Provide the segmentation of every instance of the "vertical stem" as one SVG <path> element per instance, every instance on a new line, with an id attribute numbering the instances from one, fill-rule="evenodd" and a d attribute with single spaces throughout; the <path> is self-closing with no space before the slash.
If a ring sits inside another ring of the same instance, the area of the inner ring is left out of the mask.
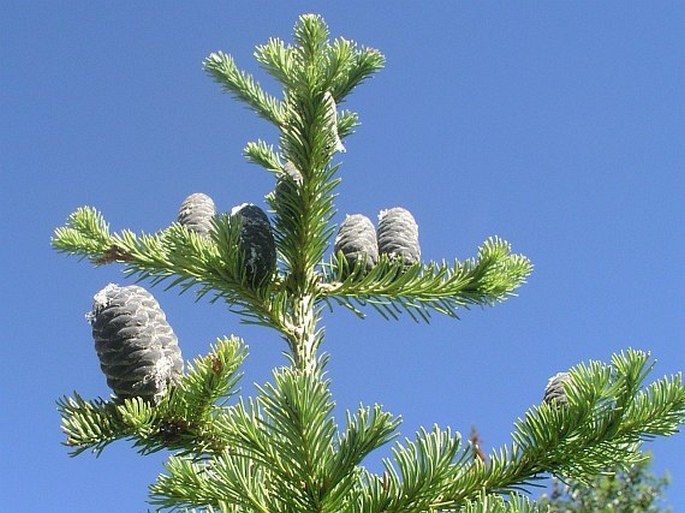
<path id="1" fill-rule="evenodd" d="M 321 338 L 317 326 L 319 319 L 315 307 L 319 278 L 315 270 L 318 260 L 311 252 L 312 242 L 321 237 L 318 226 L 321 209 L 318 183 L 324 178 L 312 169 L 304 168 L 302 172 L 302 183 L 300 191 L 300 202 L 297 223 L 299 227 L 298 234 L 299 242 L 291 276 L 293 296 L 291 306 L 291 318 L 292 336 L 290 341 L 294 365 L 300 371 L 311 374 L 317 370 L 317 351 Z M 316 131 L 315 120 L 311 119 L 309 134 Z M 314 146 L 314 142 L 310 140 L 310 146 Z"/>
<path id="2" fill-rule="evenodd" d="M 295 299 L 292 316 L 292 327 L 294 339 L 291 342 L 294 364 L 301 371 L 307 373 L 312 373 L 316 370 L 317 362 L 316 353 L 318 344 L 317 327 L 318 316 L 316 314 L 314 308 L 314 297 L 310 292 Z"/>

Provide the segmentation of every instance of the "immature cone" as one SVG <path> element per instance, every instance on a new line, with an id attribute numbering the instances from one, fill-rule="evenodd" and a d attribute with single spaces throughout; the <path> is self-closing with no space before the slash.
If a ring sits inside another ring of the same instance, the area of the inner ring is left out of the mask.
<path id="1" fill-rule="evenodd" d="M 91 324 L 94 341 L 101 368 L 107 378 L 107 382 L 119 399 L 140 397 L 155 404 L 166 394 L 169 384 L 177 381 L 183 372 L 183 362 L 177 339 L 160 306 L 153 296 L 143 288 L 135 285 L 120 287 L 112 282 L 94 296 L 93 308 L 87 317 Z"/>
<path id="2" fill-rule="evenodd" d="M 247 279 L 251 283 L 257 285 L 263 283 L 274 272 L 276 265 L 276 252 L 274 239 L 269 220 L 265 212 L 254 204 L 244 204 L 233 208 L 232 216 L 239 216 L 241 223 L 239 246 L 244 255 Z"/>
<path id="3" fill-rule="evenodd" d="M 340 226 L 335 241 L 334 250 L 337 254 L 340 250 L 344 255 L 351 269 L 359 262 L 364 262 L 364 268 L 369 271 L 377 261 L 379 253 L 375 229 L 371 221 L 366 216 L 359 214 L 348 215 Z"/>
<path id="4" fill-rule="evenodd" d="M 564 387 L 564 383 L 569 383 L 571 378 L 569 372 L 561 372 L 549 378 L 543 397 L 543 402 L 550 404 L 566 405 L 568 401 Z"/>
<path id="5" fill-rule="evenodd" d="M 296 193 L 298 189 L 302 186 L 303 178 L 301 173 L 292 162 L 288 161 L 283 167 L 281 172 L 278 176 L 275 191 L 275 198 L 278 206 L 282 202 L 285 195 Z"/>
<path id="6" fill-rule="evenodd" d="M 186 227 L 190 230 L 204 236 L 208 236 L 212 228 L 212 220 L 216 215 L 216 208 L 212 198 L 203 193 L 193 193 L 184 200 L 179 210 L 178 217 L 178 222 Z"/>
<path id="7" fill-rule="evenodd" d="M 326 92 L 324 96 L 324 101 L 330 117 L 331 121 L 331 135 L 334 137 L 335 151 L 342 152 L 347 152 L 339 136 L 338 130 L 337 119 L 337 106 L 335 100 L 330 92 Z"/>
<path id="8" fill-rule="evenodd" d="M 407 266 L 414 264 L 420 261 L 421 253 L 419 243 L 418 226 L 410 212 L 403 208 L 398 207 L 380 211 L 377 237 L 379 253 L 395 258 L 401 258 Z"/>

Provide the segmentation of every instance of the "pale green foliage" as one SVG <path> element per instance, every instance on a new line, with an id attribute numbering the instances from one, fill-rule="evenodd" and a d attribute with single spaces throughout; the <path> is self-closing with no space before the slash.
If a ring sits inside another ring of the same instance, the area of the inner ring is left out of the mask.
<path id="1" fill-rule="evenodd" d="M 588 484 L 583 484 L 573 480 L 568 480 L 566 485 L 554 479 L 551 494 L 543 496 L 540 501 L 541 506 L 549 506 L 550 513 L 670 513 L 672 509 L 663 505 L 665 490 L 670 481 L 668 475 L 657 478 L 650 469 L 650 459 L 645 459 L 626 470 L 618 469 L 611 473 L 598 476 Z"/>
<path id="2" fill-rule="evenodd" d="M 570 405 L 557 409 L 544 404 L 527 411 L 525 419 L 516 424 L 512 445 L 492 454 L 488 467 L 472 456 L 472 449 L 448 429 L 420 430 L 415 439 L 396 444 L 381 476 L 372 474 L 357 466 L 366 454 L 392 437 L 397 421 L 376 407 L 372 413 L 367 409 L 348 420 L 348 427 L 340 436 L 331 415 L 333 407 L 326 381 L 287 369 L 275 373 L 275 383 L 262 388 L 256 400 L 230 408 L 220 420 L 222 431 L 229 434 L 229 451 L 196 464 L 189 458 L 176 458 L 153 488 L 156 501 L 166 506 L 199 504 L 198 491 L 188 483 L 202 482 L 207 491 L 226 484 L 238 496 L 258 501 L 257 511 L 279 511 L 294 507 L 298 511 L 388 512 L 454 510 L 471 501 L 486 499 L 498 504 L 497 494 L 513 492 L 549 471 L 588 483 L 605 468 L 641 462 L 643 456 L 639 451 L 640 440 L 659 434 L 671 434 L 683 417 L 685 393 L 679 379 L 661 380 L 646 389 L 632 378 L 643 375 L 649 366 L 646 354 L 631 351 L 615 357 L 613 365 L 592 364 L 571 369 L 572 383 L 567 389 Z M 656 389 L 662 390 L 645 411 L 640 398 Z M 638 427 L 634 419 L 653 414 L 651 425 Z M 656 409 L 679 412 L 680 420 L 654 413 Z M 243 465 L 249 465 L 250 473 L 228 474 Z M 626 401 L 633 405 L 629 408 L 616 407 Z M 221 508 L 221 502 L 209 501 L 212 506 Z M 348 440 L 359 440 L 353 449 Z"/>
<path id="3" fill-rule="evenodd" d="M 72 448 L 72 456 L 89 449 L 98 454 L 111 442 L 121 439 L 132 440 L 142 454 L 158 451 L 163 448 L 181 448 L 192 447 L 193 454 L 223 450 L 226 446 L 225 435 L 216 427 L 217 419 L 225 413 L 224 403 L 237 392 L 236 388 L 240 375 L 239 368 L 247 354 L 244 344 L 236 338 L 218 340 L 207 356 L 193 360 L 180 381 L 155 408 L 138 397 L 121 401 L 107 401 L 100 399 L 86 401 L 77 394 L 73 397 L 64 397 L 58 401 L 58 408 L 62 415 L 62 428 L 67 436 L 66 445 Z"/>
<path id="4" fill-rule="evenodd" d="M 340 255 L 333 256 L 331 264 L 323 268 L 324 284 L 328 285 L 325 290 L 324 298 L 345 306 L 361 316 L 363 308 L 369 305 L 386 318 L 397 318 L 404 311 L 416 320 L 421 319 L 428 321 L 431 310 L 457 318 L 457 308 L 475 304 L 492 304 L 505 299 L 521 284 L 530 271 L 530 262 L 521 255 L 512 255 L 510 245 L 497 236 L 487 240 L 478 251 L 478 257 L 464 262 L 454 261 L 451 265 L 446 262 L 431 262 L 406 268 L 403 262 L 394 261 L 383 256 L 370 272 L 366 273 L 362 266 L 350 273 L 345 258 Z"/>
<path id="5" fill-rule="evenodd" d="M 244 305 L 253 311 L 240 310 L 247 314 L 257 315 L 266 323 L 280 329 L 276 316 L 266 313 L 277 307 L 279 283 L 274 283 L 266 290 L 254 290 L 244 282 L 239 252 L 225 250 L 235 247 L 237 234 L 230 217 L 220 217 L 210 239 L 201 237 L 177 223 L 155 234 L 139 236 L 127 230 L 112 235 L 100 212 L 84 206 L 72 214 L 65 227 L 56 229 L 53 245 L 60 251 L 87 257 L 96 264 L 114 261 L 126 262 L 125 272 L 156 283 L 171 279 L 169 286 L 179 286 L 184 290 L 195 286 L 199 298 L 212 292 L 214 299 L 221 297 L 232 305 Z M 489 304 L 504 300 L 521 284 L 530 271 L 530 263 L 524 256 L 510 254 L 511 246 L 505 241 L 493 236 L 478 250 L 478 257 L 464 262 L 430 262 L 407 269 L 402 265 L 383 257 L 370 273 L 348 272 L 345 259 L 336 254 L 318 267 L 320 278 L 315 285 L 318 300 L 339 303 L 362 315 L 360 308 L 370 305 L 385 316 L 396 317 L 405 311 L 415 318 L 428 319 L 431 310 L 457 317 L 456 308 L 473 304 Z M 270 301 L 269 292 L 275 300 Z"/>
<path id="6" fill-rule="evenodd" d="M 465 507 L 455 510 L 459 513 L 547 513 L 547 508 L 539 506 L 533 503 L 527 498 L 516 494 L 513 494 L 506 500 L 498 496 L 484 496 L 469 502 Z"/>
<path id="7" fill-rule="evenodd" d="M 641 440 L 674 433 L 685 418 L 685 390 L 678 375 L 643 386 L 652 365 L 647 354 L 633 350 L 614 356 L 610 365 L 594 362 L 571 369 L 567 404 L 532 407 L 515 425 L 512 443 L 491 454 L 489 466 L 473 456 L 473 448 L 448 428 L 421 429 L 414 438 L 396 443 L 380 474 L 367 471 L 362 464 L 373 451 L 396 438 L 400 420 L 377 405 L 347 413 L 344 428 L 333 417 L 334 405 L 319 348 L 325 336 L 319 322 L 323 308 L 340 304 L 363 317 L 369 307 L 392 319 L 403 313 L 428 322 L 433 312 L 455 317 L 464 306 L 494 304 L 511 296 L 533 270 L 528 258 L 512 253 L 510 244 L 495 236 L 485 241 L 473 259 L 418 263 L 408 267 L 383 255 L 370 271 L 362 265 L 350 269 L 343 255 L 329 253 L 339 165 L 333 162 L 341 140 L 351 134 L 359 119 L 353 112 L 336 110 L 349 93 L 384 65 L 382 53 L 340 38 L 330 42 L 327 26 L 319 16 L 305 14 L 296 25 L 293 46 L 274 38 L 256 49 L 256 59 L 283 87 L 281 99 L 265 92 L 250 75 L 238 69 L 231 56 L 218 51 L 205 59 L 205 70 L 228 92 L 279 128 L 278 147 L 261 140 L 246 145 L 245 158 L 281 178 L 288 162 L 302 177 L 277 193 L 269 193 L 279 264 L 273 276 L 256 286 L 246 279 L 244 258 L 238 250 L 239 222 L 225 214 L 216 217 L 210 237 L 202 237 L 176 222 L 154 234 L 136 234 L 128 229 L 113 234 L 100 212 L 90 207 L 79 208 L 52 237 L 56 250 L 88 259 L 94 264 L 123 263 L 126 275 L 184 291 L 193 288 L 199 298 L 221 299 L 244 320 L 277 329 L 287 343 L 289 366 L 274 371 L 273 382 L 257 388 L 257 396 L 232 401 L 246 348 L 235 338 L 221 340 L 207 356 L 195 360 L 181 380 L 156 407 L 138 399 L 86 401 L 77 395 L 58 401 L 68 444 L 75 455 L 89 448 L 98 454 L 115 439 L 130 439 L 142 454 L 166 448 L 173 451 L 164 473 L 151 488 L 152 501 L 162 508 L 234 512 L 418 513 L 431 511 L 492 512 L 536 512 L 541 510 L 513 492 L 550 473 L 588 482 L 609 466 L 639 463 Z"/>

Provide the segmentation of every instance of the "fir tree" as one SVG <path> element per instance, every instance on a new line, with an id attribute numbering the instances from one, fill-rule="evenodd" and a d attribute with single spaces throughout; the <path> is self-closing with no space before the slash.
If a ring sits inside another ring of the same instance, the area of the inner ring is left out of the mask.
<path id="1" fill-rule="evenodd" d="M 530 262 L 497 236 L 486 240 L 470 260 L 421 261 L 417 224 L 406 209 L 383 211 L 374 242 L 373 223 L 361 216 L 342 224 L 332 253 L 334 201 L 341 166 L 334 159 L 358 123 L 357 113 L 339 109 L 354 89 L 383 67 L 384 57 L 378 50 L 360 46 L 341 37 L 330 41 L 328 28 L 320 16 L 302 15 L 295 26 L 293 45 L 274 38 L 255 49 L 257 61 L 283 87 L 281 98 L 269 94 L 226 53 L 211 53 L 204 62 L 205 71 L 227 91 L 280 131 L 277 147 L 259 139 L 243 150 L 246 158 L 274 175 L 274 192 L 268 196 L 270 216 L 257 206 L 245 203 L 230 213 L 214 214 L 212 199 L 203 194 L 187 198 L 176 222 L 155 234 L 137 234 L 129 230 L 112 233 L 102 213 L 91 207 L 79 208 L 52 237 L 56 250 L 88 259 L 93 264 L 121 263 L 127 277 L 194 293 L 226 305 L 243 320 L 276 330 L 284 339 L 289 365 L 273 370 L 273 381 L 258 388 L 255 397 L 235 399 L 246 346 L 235 336 L 219 338 L 207 355 L 193 361 L 181 372 L 175 338 L 158 304 L 142 291 L 125 289 L 118 303 L 104 291 L 91 316 L 102 366 L 112 383 L 125 382 L 112 398 L 88 400 L 76 395 L 58 400 L 67 444 L 74 455 L 90 450 L 97 454 L 115 440 L 129 439 L 142 455 L 167 448 L 171 453 L 163 473 L 151 487 L 151 501 L 159 508 L 235 512 L 339 512 L 362 513 L 448 511 L 536 512 L 538 507 L 516 493 L 548 473 L 588 483 L 605 469 L 636 464 L 644 458 L 640 450 L 642 440 L 674 434 L 685 419 L 685 391 L 679 374 L 644 384 L 653 364 L 648 354 L 632 350 L 614 355 L 610 363 L 592 362 L 574 367 L 539 406 L 526 411 L 514 427 L 512 442 L 484 458 L 474 458 L 471 444 L 449 428 L 421 429 L 412 440 L 396 441 L 400 419 L 375 405 L 348 412 L 343 427 L 332 416 L 334 404 L 325 370 L 327 358 L 320 349 L 325 338 L 320 316 L 324 308 L 346 307 L 361 317 L 372 311 L 391 319 L 405 315 L 428 322 L 434 313 L 455 317 L 468 305 L 492 305 L 509 298 L 533 270 Z M 367 471 L 360 463 L 377 448 L 396 440 L 380 475 Z M 161 338 L 149 319 L 165 327 Z"/>
<path id="2" fill-rule="evenodd" d="M 588 485 L 569 480 L 564 484 L 557 479 L 553 480 L 551 493 L 542 497 L 540 501 L 542 506 L 549 506 L 549 513 L 670 513 L 672 509 L 663 505 L 665 492 L 670 480 L 668 475 L 656 477 L 650 467 L 651 459 L 646 459 L 627 470 L 616 469 L 611 473 L 597 477 Z"/>

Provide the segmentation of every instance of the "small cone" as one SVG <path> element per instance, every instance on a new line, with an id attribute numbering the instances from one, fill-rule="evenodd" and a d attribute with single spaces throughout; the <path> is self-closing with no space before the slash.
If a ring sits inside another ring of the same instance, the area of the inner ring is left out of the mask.
<path id="1" fill-rule="evenodd" d="M 109 284 L 95 295 L 93 307 L 87 317 L 91 324 L 94 341 L 101 368 L 107 378 L 107 382 L 119 399 L 140 397 L 155 404 L 166 394 L 169 384 L 174 382 L 183 374 L 183 362 L 177 339 L 160 306 L 153 296 L 143 288 L 136 285 L 121 287 L 115 284 Z"/>
<path id="2" fill-rule="evenodd" d="M 410 212 L 403 208 L 397 207 L 386 210 L 380 211 L 377 237 L 379 252 L 393 258 L 397 258 L 402 259 L 407 266 L 420 262 L 421 253 L 419 243 L 418 226 Z"/>
<path id="3" fill-rule="evenodd" d="M 569 372 L 560 372 L 550 378 L 546 386 L 543 398 L 543 402 L 550 404 L 566 405 L 568 401 L 564 387 L 564 383 L 570 382 L 571 378 Z"/>
<path id="4" fill-rule="evenodd" d="M 276 267 L 276 252 L 275 243 L 269 220 L 265 212 L 254 204 L 243 204 L 233 209 L 232 216 L 239 216 L 241 224 L 239 243 L 240 249 L 243 253 L 245 261 L 247 280 L 254 285 L 260 285 L 272 275 Z"/>
<path id="5" fill-rule="evenodd" d="M 359 214 L 348 215 L 340 226 L 335 240 L 334 251 L 343 253 L 351 270 L 359 261 L 364 262 L 364 268 L 369 271 L 377 262 L 379 252 L 376 237 L 376 232 L 372 222 L 366 216 Z"/>
<path id="6" fill-rule="evenodd" d="M 324 101 L 330 114 L 331 120 L 331 128 L 332 134 L 334 138 L 335 150 L 336 151 L 344 153 L 346 150 L 339 136 L 337 122 L 337 106 L 335 100 L 330 92 L 326 92 L 324 96 Z"/>
<path id="7" fill-rule="evenodd" d="M 184 200 L 179 210 L 178 217 L 178 222 L 186 227 L 190 230 L 207 237 L 212 229 L 212 220 L 216 215 L 216 208 L 212 198 L 203 193 L 193 193 Z"/>
<path id="8" fill-rule="evenodd" d="M 281 206 L 282 203 L 285 196 L 291 195 L 296 193 L 302 185 L 303 181 L 302 174 L 292 162 L 288 161 L 283 167 L 281 172 L 278 176 L 275 191 L 275 198 L 277 207 Z"/>

